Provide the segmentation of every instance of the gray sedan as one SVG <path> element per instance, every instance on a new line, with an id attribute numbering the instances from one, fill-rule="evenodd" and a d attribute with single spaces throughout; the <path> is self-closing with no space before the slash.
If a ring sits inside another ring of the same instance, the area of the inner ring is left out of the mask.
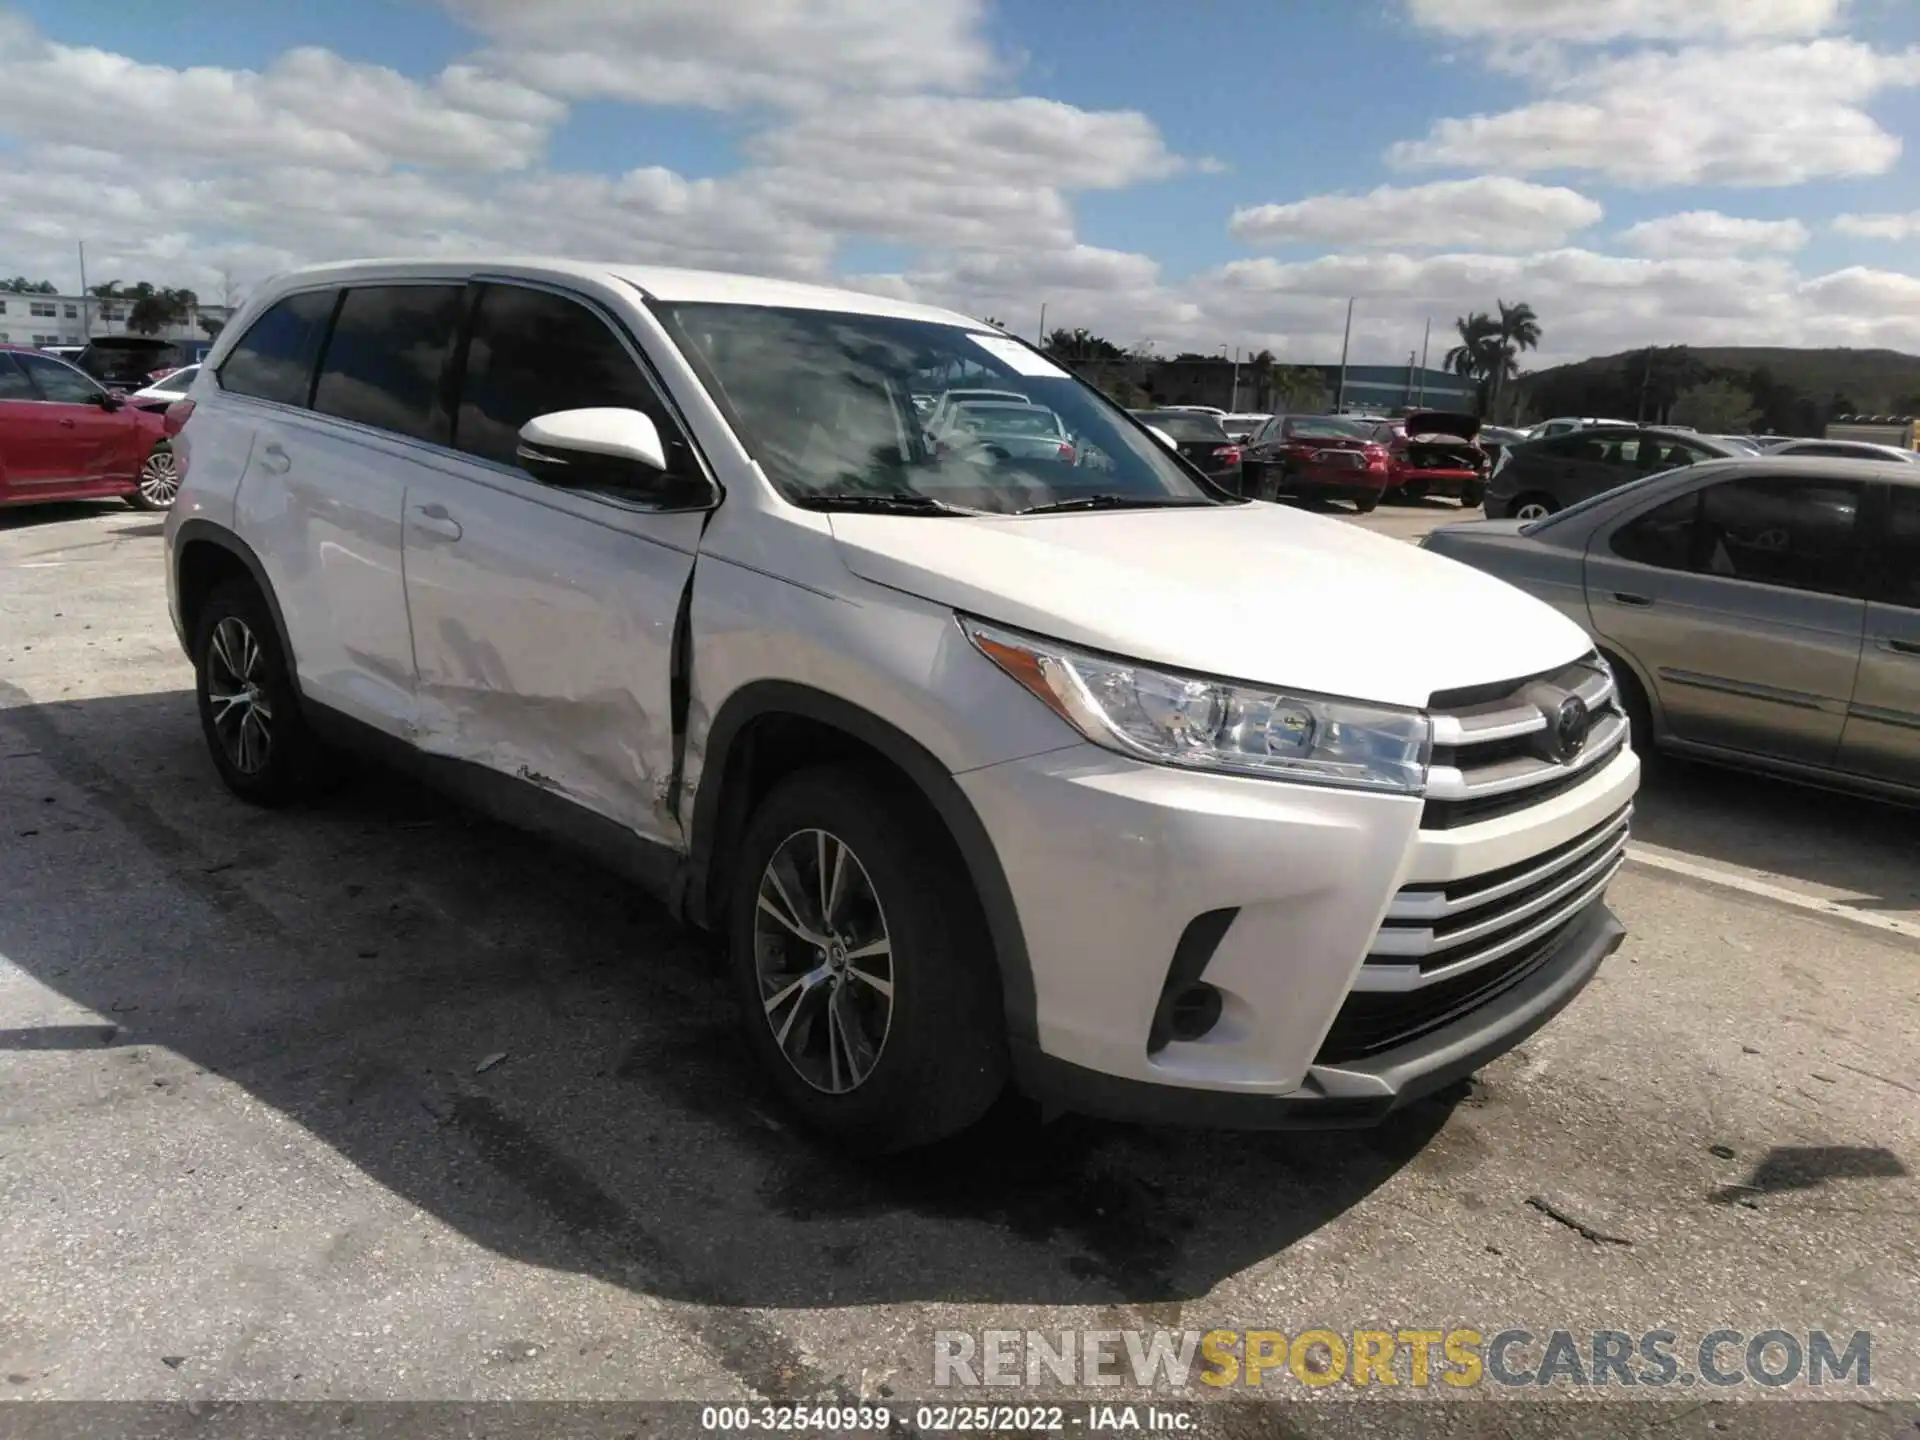
<path id="1" fill-rule="evenodd" d="M 1711 461 L 1630 483 L 1539 521 L 1478 521 L 1442 527 L 1423 540 L 1424 547 L 1491 573 L 1553 604 L 1591 633 L 1616 672 L 1637 749 L 1669 751 L 1908 801 L 1920 801 L 1920 468 L 1866 461 L 1757 458 Z"/>

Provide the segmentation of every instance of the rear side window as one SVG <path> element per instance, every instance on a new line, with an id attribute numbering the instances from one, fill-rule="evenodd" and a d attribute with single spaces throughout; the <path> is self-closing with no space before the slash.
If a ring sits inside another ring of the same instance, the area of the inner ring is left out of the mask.
<path id="1" fill-rule="evenodd" d="M 339 292 L 325 289 L 293 295 L 278 302 L 253 323 L 222 364 L 218 372 L 222 388 L 228 392 L 283 404 L 304 406 L 308 399 L 314 361 Z"/>
<path id="2" fill-rule="evenodd" d="M 1859 593 L 1860 582 L 1856 530 L 1863 490 L 1859 483 L 1799 477 L 1748 477 L 1710 486 L 1702 494 L 1696 568 L 1705 573 L 1783 587 L 1844 596 Z"/>
<path id="3" fill-rule="evenodd" d="M 1920 610 L 1920 486 L 1894 485 L 1891 491 L 1888 523 L 1883 549 L 1884 584 L 1882 597 L 1889 603 Z"/>
<path id="4" fill-rule="evenodd" d="M 26 377 L 7 352 L 0 352 L 0 401 L 37 400 L 36 393 Z"/>
<path id="5" fill-rule="evenodd" d="M 578 303 L 553 293 L 508 285 L 485 285 L 473 320 L 455 426 L 457 448 L 502 465 L 516 466 L 519 428 L 536 416 L 565 410 L 606 407 L 637 409 L 653 418 L 668 449 L 670 469 L 691 473 L 690 461 L 678 429 L 630 354 L 598 316 Z"/>
<path id="6" fill-rule="evenodd" d="M 341 306 L 322 358 L 312 401 L 316 411 L 416 439 L 447 443 L 451 428 L 445 396 L 447 370 L 457 333 L 463 289 L 460 285 L 377 286 L 349 290 Z"/>

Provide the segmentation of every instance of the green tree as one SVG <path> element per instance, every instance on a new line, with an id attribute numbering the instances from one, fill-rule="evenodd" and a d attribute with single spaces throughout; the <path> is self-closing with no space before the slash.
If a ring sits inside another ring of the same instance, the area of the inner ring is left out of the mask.
<path id="1" fill-rule="evenodd" d="M 190 289 L 156 288 L 147 282 L 141 282 L 129 293 L 133 301 L 128 314 L 128 328 L 133 332 L 146 335 L 156 335 L 168 327 L 183 324 L 198 302 L 197 294 Z"/>
<path id="2" fill-rule="evenodd" d="M 1758 416 L 1749 390 L 1726 378 L 1716 378 L 1692 386 L 1682 392 L 1673 404 L 1668 418 L 1674 423 L 1687 425 L 1710 434 L 1745 433 Z"/>
<path id="3" fill-rule="evenodd" d="M 1492 412 L 1497 421 L 1501 412 L 1501 402 L 1507 379 L 1518 374 L 1518 355 L 1528 350 L 1537 349 L 1542 333 L 1537 316 L 1530 304 L 1521 301 L 1510 307 L 1502 300 L 1497 300 L 1498 319 L 1494 321 L 1497 344 L 1492 358 L 1491 397 Z"/>
<path id="4" fill-rule="evenodd" d="M 1276 414 L 1283 410 L 1288 413 L 1309 413 L 1325 410 L 1330 398 L 1323 373 L 1318 367 L 1298 365 L 1272 366 L 1271 383 Z"/>
<path id="5" fill-rule="evenodd" d="M 23 276 L 17 276 L 0 281 L 0 292 L 16 294 L 58 294 L 57 288 L 53 283 L 45 280 L 37 281 L 30 281 Z"/>
<path id="6" fill-rule="evenodd" d="M 1651 347 L 1627 356 L 1624 376 L 1629 393 L 1634 396 L 1634 418 L 1645 423 L 1664 423 L 1670 416 L 1673 408 L 1684 392 L 1713 378 L 1708 369 L 1685 345 L 1664 347 Z"/>
<path id="7" fill-rule="evenodd" d="M 1122 348 L 1083 328 L 1070 329 L 1058 328 L 1048 334 L 1042 348 L 1051 358 L 1068 361 L 1103 360 L 1126 359 L 1126 353 Z"/>
<path id="8" fill-rule="evenodd" d="M 1455 321 L 1459 342 L 1448 350 L 1443 361 L 1444 367 L 1451 373 L 1474 382 L 1478 393 L 1476 409 L 1484 415 L 1488 409 L 1493 372 L 1499 363 L 1499 324 L 1484 312 L 1474 312 Z"/>

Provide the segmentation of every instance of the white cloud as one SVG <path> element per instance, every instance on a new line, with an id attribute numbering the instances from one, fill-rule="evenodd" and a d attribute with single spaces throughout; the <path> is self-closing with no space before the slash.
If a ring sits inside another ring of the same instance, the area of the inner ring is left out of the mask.
<path id="1" fill-rule="evenodd" d="M 1841 15 L 1844 0 L 1409 0 L 1408 11 L 1416 23 L 1456 36 L 1503 40 L 1542 39 L 1593 45 L 1621 39 L 1695 39 L 1711 37 L 1746 38 L 1814 35 L 1833 26 Z"/>
<path id="2" fill-rule="evenodd" d="M 1901 214 L 1841 214 L 1832 221 L 1832 227 L 1836 232 L 1854 237 L 1897 241 L 1920 237 L 1920 211 Z"/>
<path id="3" fill-rule="evenodd" d="M 1539 72 L 1544 99 L 1500 114 L 1441 119 L 1422 140 L 1397 143 L 1388 151 L 1389 162 L 1406 167 L 1468 167 L 1526 173 L 1565 170 L 1593 171 L 1630 185 L 1789 185 L 1820 177 L 1883 174 L 1900 158 L 1901 140 L 1878 124 L 1861 106 L 1886 89 L 1920 84 L 1920 49 L 1886 54 L 1854 40 L 1824 39 L 1798 44 L 1640 51 L 1580 65 L 1563 73 Z"/>
<path id="4" fill-rule="evenodd" d="M 466 66 L 452 67 L 427 84 L 311 46 L 289 51 L 262 72 L 206 67 L 180 69 L 140 63 L 119 54 L 47 41 L 25 20 L 0 14 L 0 93 L 8 98 L 0 126 L 18 138 L 180 160 L 203 159 L 374 171 L 402 164 L 499 171 L 527 165 L 543 150 L 549 131 L 565 114 L 565 106 L 512 81 L 490 78 Z"/>
<path id="5" fill-rule="evenodd" d="M 1621 243 L 1639 253 L 1656 257 L 1717 256 L 1746 251 L 1792 252 L 1804 248 L 1810 238 L 1809 228 L 1797 219 L 1773 221 L 1734 217 L 1713 211 L 1688 211 L 1638 222 L 1620 233 Z"/>
<path id="6" fill-rule="evenodd" d="M 488 38 L 484 62 L 554 95 L 716 109 L 815 105 L 833 93 L 885 94 L 975 90 L 998 68 L 982 32 L 982 0 L 755 0 L 749 4 L 702 0 L 445 0 L 449 8 Z"/>
<path id="7" fill-rule="evenodd" d="M 1270 204 L 1236 210 L 1228 225 L 1234 236 L 1254 244 L 1273 245 L 1298 241 L 1408 247 L 1503 249 L 1526 250 L 1556 245 L 1602 219 L 1602 206 L 1571 189 L 1539 185 L 1505 177 L 1487 176 L 1411 187 L 1383 185 L 1363 195 L 1324 195 L 1286 204 Z"/>

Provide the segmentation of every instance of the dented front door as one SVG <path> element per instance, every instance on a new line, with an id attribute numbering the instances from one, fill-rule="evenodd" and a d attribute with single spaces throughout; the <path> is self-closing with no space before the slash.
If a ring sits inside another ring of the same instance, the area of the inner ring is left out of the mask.
<path id="1" fill-rule="evenodd" d="M 650 513 L 586 494 L 556 490 L 502 465 L 447 459 L 413 471 L 404 504 L 405 581 L 417 674 L 416 745 L 426 753 L 472 762 L 567 798 L 650 839 L 678 844 L 680 830 L 664 804 L 673 760 L 670 683 L 676 615 L 695 560 L 704 514 Z"/>

